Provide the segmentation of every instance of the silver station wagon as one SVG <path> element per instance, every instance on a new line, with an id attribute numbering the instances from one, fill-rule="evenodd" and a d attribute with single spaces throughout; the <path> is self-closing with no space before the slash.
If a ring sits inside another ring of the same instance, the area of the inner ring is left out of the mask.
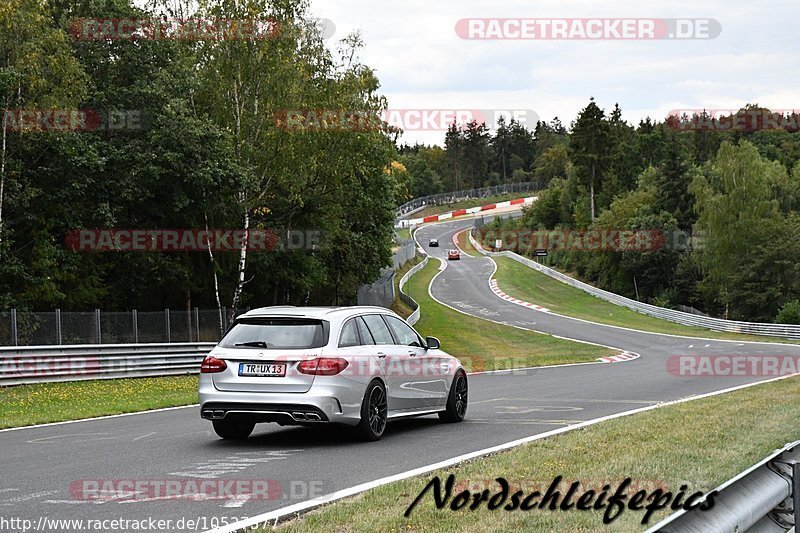
<path id="1" fill-rule="evenodd" d="M 212 421 L 216 434 L 225 439 L 244 439 L 250 435 L 256 423 L 273 422 L 283 425 L 305 425 L 331 423 L 353 426 L 364 440 L 379 440 L 383 434 L 388 421 L 403 417 L 437 414 L 445 422 L 459 422 L 465 418 L 468 399 L 467 375 L 460 361 L 440 349 L 440 341 L 434 337 L 423 338 L 401 318 L 388 309 L 375 307 L 342 307 L 336 308 L 280 306 L 256 309 L 239 316 L 223 338 L 202 362 L 199 392 L 201 417 Z"/>

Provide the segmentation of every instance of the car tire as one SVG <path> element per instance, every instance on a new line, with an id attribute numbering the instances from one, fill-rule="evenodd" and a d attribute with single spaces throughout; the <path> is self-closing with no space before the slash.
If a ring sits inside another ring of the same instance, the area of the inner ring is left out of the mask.
<path id="1" fill-rule="evenodd" d="M 439 418 L 445 422 L 452 423 L 461 422 L 465 417 L 468 404 L 468 383 L 466 373 L 462 370 L 458 370 L 455 375 L 450 389 L 446 406 L 446 410 L 438 413 Z"/>
<path id="2" fill-rule="evenodd" d="M 231 420 L 221 419 L 223 420 L 214 420 L 213 423 L 214 430 L 220 438 L 228 440 L 243 440 L 248 438 L 252 432 L 255 426 L 255 422 L 247 422 L 247 421 L 231 419 Z"/>
<path id="3" fill-rule="evenodd" d="M 373 380 L 368 384 L 361 406 L 361 420 L 357 427 L 358 433 L 362 440 L 367 441 L 376 441 L 380 439 L 385 431 L 388 415 L 388 407 L 386 391 L 385 387 L 381 381 L 377 380 Z"/>

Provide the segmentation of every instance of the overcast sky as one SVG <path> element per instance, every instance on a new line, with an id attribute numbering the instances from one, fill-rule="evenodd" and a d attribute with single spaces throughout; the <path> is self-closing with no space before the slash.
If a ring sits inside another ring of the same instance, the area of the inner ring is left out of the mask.
<path id="1" fill-rule="evenodd" d="M 768 0 L 756 3 L 739 0 L 683 1 L 626 0 L 603 2 L 568 0 L 515 1 L 437 0 L 384 1 L 380 0 L 312 0 L 312 15 L 330 19 L 336 27 L 331 45 L 351 31 L 360 30 L 366 45 L 360 60 L 376 70 L 391 109 L 443 109 L 532 110 L 545 121 L 558 115 L 567 127 L 592 95 L 607 112 L 619 101 L 624 117 L 632 124 L 647 116 L 663 118 L 671 109 L 734 108 L 752 102 L 773 108 L 800 109 L 800 3 L 796 0 Z M 721 26 L 721 34 L 712 40 L 465 40 L 456 33 L 456 24 L 461 18 L 652 18 L 715 19 Z M 409 142 L 443 143 L 444 132 L 409 130 L 402 140 Z"/>

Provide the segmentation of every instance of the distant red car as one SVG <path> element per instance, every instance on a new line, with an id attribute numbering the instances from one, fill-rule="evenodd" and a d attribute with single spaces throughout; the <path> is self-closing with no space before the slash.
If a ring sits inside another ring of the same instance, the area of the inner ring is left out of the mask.
<path id="1" fill-rule="evenodd" d="M 455 249 L 452 249 L 448 251 L 448 260 L 460 260 L 460 251 Z"/>

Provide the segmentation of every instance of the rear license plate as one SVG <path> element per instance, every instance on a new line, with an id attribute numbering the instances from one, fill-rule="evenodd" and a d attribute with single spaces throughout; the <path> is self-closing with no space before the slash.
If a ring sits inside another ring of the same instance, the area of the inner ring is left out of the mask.
<path id="1" fill-rule="evenodd" d="M 240 363 L 238 375 L 245 377 L 284 377 L 286 374 L 286 364 L 272 364 L 250 363 Z"/>

